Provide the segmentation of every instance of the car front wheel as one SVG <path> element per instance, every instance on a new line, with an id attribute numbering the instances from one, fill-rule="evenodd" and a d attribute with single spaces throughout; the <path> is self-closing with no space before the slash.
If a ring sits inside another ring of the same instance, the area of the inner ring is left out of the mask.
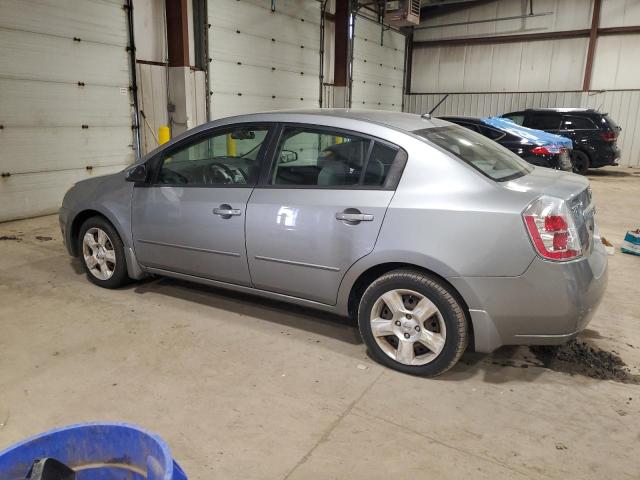
<path id="1" fill-rule="evenodd" d="M 81 259 L 88 278 L 92 283 L 105 288 L 116 288 L 126 284 L 129 280 L 127 272 L 123 243 L 112 225 L 102 217 L 92 217 L 85 221 L 80 229 L 79 240 L 81 247 Z"/>
<path id="2" fill-rule="evenodd" d="M 376 280 L 366 289 L 359 304 L 358 319 L 361 334 L 373 358 L 381 364 L 405 373 L 424 376 L 435 376 L 443 373 L 455 365 L 467 346 L 468 329 L 466 316 L 462 305 L 444 282 L 420 272 L 407 270 L 398 270 L 387 273 Z"/>

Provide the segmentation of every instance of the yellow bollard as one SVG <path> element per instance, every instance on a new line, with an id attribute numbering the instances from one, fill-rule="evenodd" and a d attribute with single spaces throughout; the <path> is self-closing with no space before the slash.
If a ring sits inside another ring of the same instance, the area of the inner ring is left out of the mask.
<path id="1" fill-rule="evenodd" d="M 237 145 L 235 139 L 231 137 L 233 136 L 231 134 L 227 134 L 226 138 L 227 156 L 232 157 L 237 157 Z"/>
<path id="2" fill-rule="evenodd" d="M 158 141 L 159 145 L 161 145 L 166 143 L 170 140 L 171 136 L 170 130 L 168 126 L 161 125 L 158 129 Z"/>

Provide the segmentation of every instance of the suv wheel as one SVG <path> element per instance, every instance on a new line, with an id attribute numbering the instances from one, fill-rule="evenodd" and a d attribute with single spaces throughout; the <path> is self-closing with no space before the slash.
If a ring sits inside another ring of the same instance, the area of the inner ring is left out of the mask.
<path id="1" fill-rule="evenodd" d="M 406 270 L 396 270 L 381 276 L 368 287 L 361 298 L 358 311 L 358 321 L 361 334 L 373 358 L 381 364 L 405 373 L 424 376 L 435 376 L 443 373 L 455 365 L 467 346 L 468 330 L 467 321 L 463 307 L 444 283 L 420 272 Z"/>
<path id="2" fill-rule="evenodd" d="M 123 243 L 112 225 L 102 217 L 93 217 L 86 220 L 80 229 L 79 240 L 81 247 L 81 256 L 83 265 L 88 278 L 92 283 L 105 288 L 116 288 L 125 284 L 129 281 L 124 253 Z"/>
<path id="3" fill-rule="evenodd" d="M 582 175 L 586 175 L 590 165 L 589 158 L 584 152 L 574 150 L 572 153 L 573 172 Z"/>

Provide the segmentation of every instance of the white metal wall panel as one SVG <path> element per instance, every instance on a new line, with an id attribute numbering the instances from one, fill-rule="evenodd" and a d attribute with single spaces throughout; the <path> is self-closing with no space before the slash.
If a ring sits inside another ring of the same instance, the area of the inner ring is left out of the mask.
<path id="1" fill-rule="evenodd" d="M 209 70 L 211 117 L 215 118 L 255 111 L 291 108 L 313 108 L 319 105 L 320 2 L 304 0 L 277 0 L 275 12 L 271 12 L 269 2 L 257 0 L 208 0 L 209 29 L 209 54 L 211 58 Z"/>
<path id="2" fill-rule="evenodd" d="M 587 92 L 573 91 L 551 92 L 487 93 L 453 93 L 442 103 L 434 113 L 435 116 L 453 115 L 479 117 L 498 115 L 527 108 L 572 107 L 593 108 L 606 113 L 623 128 L 618 141 L 618 146 L 622 149 L 621 165 L 632 167 L 640 167 L 640 90 L 622 90 L 621 91 Z M 422 113 L 430 111 L 443 97 L 443 93 L 408 95 L 405 100 L 405 110 L 414 113 Z"/>
<path id="3" fill-rule="evenodd" d="M 5 174 L 0 180 L 0 221 L 54 212 L 59 208 L 64 193 L 73 182 L 94 175 L 120 170 L 133 160 L 132 112 L 129 85 L 129 60 L 127 50 L 127 16 L 120 0 L 0 0 L 0 137 L 0 171 Z"/>
<path id="4" fill-rule="evenodd" d="M 600 22 L 600 27 L 635 26 L 640 25 L 640 2 L 637 0 L 606 0 L 602 2 Z"/>
<path id="5" fill-rule="evenodd" d="M 429 28 L 415 30 L 414 39 L 418 41 L 466 37 L 505 35 L 525 33 L 548 32 L 590 28 L 592 1 L 588 0 L 538 0 L 534 2 L 535 13 L 552 12 L 551 15 L 494 22 L 475 23 L 463 25 L 441 26 L 446 24 L 463 23 L 502 17 L 525 15 L 529 14 L 529 0 L 500 0 L 492 2 L 471 5 L 464 9 L 426 19 L 420 26 Z M 637 8 L 638 0 L 603 0 L 603 14 L 607 13 L 608 4 L 616 2 L 626 4 L 624 8 L 628 12 Z M 633 24 L 634 13 L 627 13 L 629 24 Z"/>
<path id="6" fill-rule="evenodd" d="M 594 60 L 592 81 L 591 85 L 593 89 L 632 89 L 640 87 L 640 61 L 638 63 L 640 42 L 640 35 L 613 35 L 611 36 L 602 36 L 598 38 Z"/>
<path id="7" fill-rule="evenodd" d="M 582 88 L 582 73 L 586 60 L 587 38 L 555 40 L 486 45 L 451 46 L 415 48 L 413 53 L 412 92 L 474 92 L 570 90 Z M 634 60 L 622 64 L 619 58 L 627 60 L 632 51 L 632 47 L 611 51 L 606 42 L 601 44 L 602 40 L 615 37 L 600 37 L 598 51 L 602 51 L 602 55 L 596 55 L 596 63 L 599 57 L 604 59 L 602 63 L 614 63 L 610 66 L 594 67 L 596 71 L 601 71 L 609 84 L 616 81 L 610 77 L 612 71 L 623 70 L 635 71 L 640 68 Z M 630 82 L 635 81 L 637 86 L 637 77 L 624 72 L 623 77 Z M 634 35 L 627 35 L 621 40 L 632 44 Z M 602 88 L 597 83 L 603 84 L 595 74 L 594 88 Z M 615 88 L 633 88 L 627 84 Z"/>
<path id="8" fill-rule="evenodd" d="M 352 107 L 357 108 L 389 110 L 401 111 L 402 107 L 405 54 L 405 36 L 393 30 L 383 28 L 383 26 L 362 17 L 356 17 L 353 44 L 352 89 Z"/>

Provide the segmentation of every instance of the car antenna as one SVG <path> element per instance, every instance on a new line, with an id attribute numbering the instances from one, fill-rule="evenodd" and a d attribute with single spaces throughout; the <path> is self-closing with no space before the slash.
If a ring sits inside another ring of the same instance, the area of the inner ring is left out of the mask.
<path id="1" fill-rule="evenodd" d="M 431 118 L 432 113 L 444 102 L 449 95 L 450 94 L 446 94 L 431 110 L 427 113 L 422 114 L 421 117 L 424 119 L 430 120 Z"/>

